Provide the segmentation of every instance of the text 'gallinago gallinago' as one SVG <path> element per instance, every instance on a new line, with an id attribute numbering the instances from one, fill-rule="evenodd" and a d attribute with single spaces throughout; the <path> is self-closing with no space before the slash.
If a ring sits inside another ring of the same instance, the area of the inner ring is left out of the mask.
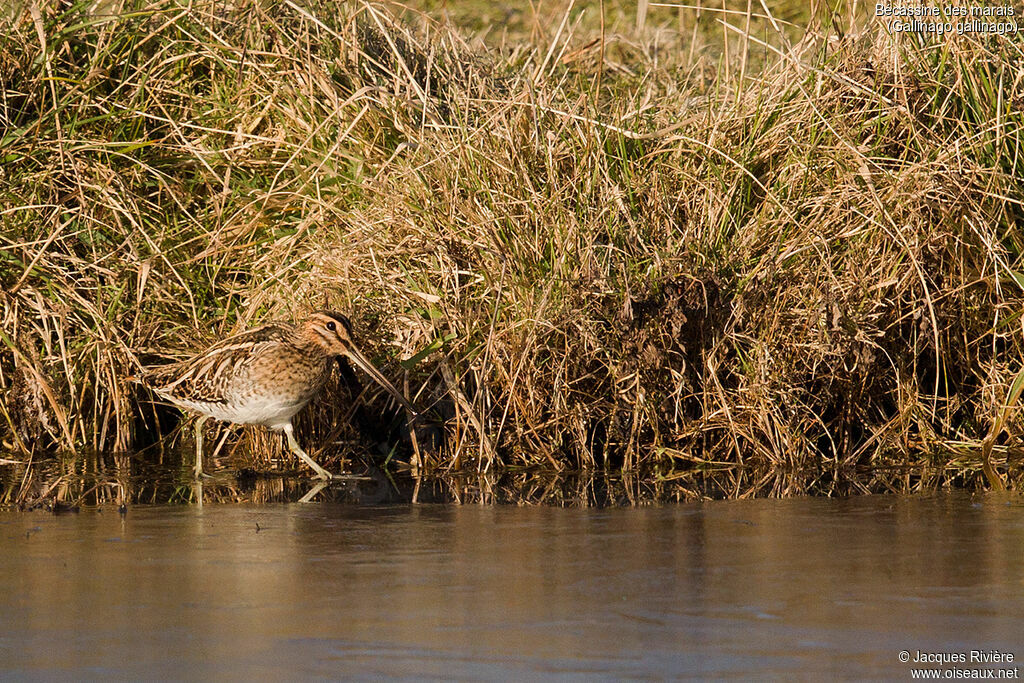
<path id="1" fill-rule="evenodd" d="M 330 311 L 317 311 L 298 324 L 281 322 L 267 324 L 220 341 L 192 358 L 171 364 L 147 369 L 141 378 L 156 394 L 180 408 L 200 414 L 196 429 L 197 442 L 195 472 L 198 478 L 202 473 L 202 426 L 209 417 L 239 424 L 260 424 L 285 433 L 290 449 L 305 462 L 324 480 L 332 476 L 301 449 L 295 437 L 291 420 L 323 387 L 330 375 L 332 361 L 339 357 L 346 357 L 393 395 L 413 415 L 417 414 L 410 403 L 363 355 L 353 341 L 351 325 L 346 316 Z"/>

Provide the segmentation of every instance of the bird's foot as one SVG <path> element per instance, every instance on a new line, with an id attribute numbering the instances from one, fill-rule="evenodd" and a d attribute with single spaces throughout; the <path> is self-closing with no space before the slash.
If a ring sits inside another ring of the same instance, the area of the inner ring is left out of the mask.
<path id="1" fill-rule="evenodd" d="M 321 481 L 326 483 L 338 478 L 339 478 L 339 475 L 335 475 L 323 469 L 316 470 L 316 478 Z"/>

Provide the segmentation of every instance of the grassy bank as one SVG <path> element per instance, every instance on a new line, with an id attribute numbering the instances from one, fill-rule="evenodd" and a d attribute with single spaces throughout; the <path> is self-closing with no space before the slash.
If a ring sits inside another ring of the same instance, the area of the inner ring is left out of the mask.
<path id="1" fill-rule="evenodd" d="M 846 13 L 736 7 L 737 13 L 651 8 L 639 29 L 635 9 L 608 2 L 603 22 L 596 6 L 490 6 L 476 13 L 427 2 L 421 9 L 331 3 L 108 3 L 120 13 L 74 5 L 10 14 L 0 36 L 0 280 L 3 286 L 0 416 L 3 443 L 13 451 L 125 451 L 150 442 L 164 416 L 124 377 L 250 325 L 323 307 L 350 312 L 368 354 L 443 426 L 444 444 L 426 455 L 426 468 L 552 467 L 650 469 L 684 489 L 713 472 L 718 495 L 833 493 L 985 485 L 978 448 L 1004 405 L 1024 357 L 1024 238 L 1021 234 L 1022 39 L 1016 36 L 891 36 L 875 21 Z M 301 442 L 358 441 L 349 419 L 356 389 L 334 386 L 299 422 Z M 258 428 L 232 431 L 222 449 L 237 463 L 267 468 L 280 454 L 280 440 Z M 1011 410 L 993 448 L 993 463 L 1012 485 L 1021 480 L 1020 414 Z"/>

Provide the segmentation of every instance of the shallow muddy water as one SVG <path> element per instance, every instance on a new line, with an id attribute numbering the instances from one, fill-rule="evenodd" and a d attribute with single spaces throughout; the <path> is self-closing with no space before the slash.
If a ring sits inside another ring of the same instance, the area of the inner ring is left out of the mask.
<path id="1" fill-rule="evenodd" d="M 386 504 L 131 506 L 123 516 L 112 506 L 61 515 L 44 512 L 0 512 L 0 677 L 62 679 L 151 678 L 276 679 L 394 676 L 414 678 L 828 677 L 909 678 L 912 663 L 900 663 L 899 652 L 1012 652 L 1018 665 L 1024 651 L 1024 504 L 1019 497 L 942 495 L 938 496 L 730 501 L 612 509 Z"/>

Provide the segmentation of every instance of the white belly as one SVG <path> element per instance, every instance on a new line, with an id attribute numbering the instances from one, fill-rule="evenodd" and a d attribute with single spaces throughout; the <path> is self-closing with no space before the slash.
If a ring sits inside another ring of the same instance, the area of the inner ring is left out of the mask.
<path id="1" fill-rule="evenodd" d="M 270 397 L 254 396 L 241 403 L 213 403 L 177 400 L 173 401 L 180 407 L 224 421 L 239 424 L 254 424 L 263 425 L 279 430 L 283 428 L 299 410 L 303 408 L 308 401 L 299 402 L 276 399 Z"/>

